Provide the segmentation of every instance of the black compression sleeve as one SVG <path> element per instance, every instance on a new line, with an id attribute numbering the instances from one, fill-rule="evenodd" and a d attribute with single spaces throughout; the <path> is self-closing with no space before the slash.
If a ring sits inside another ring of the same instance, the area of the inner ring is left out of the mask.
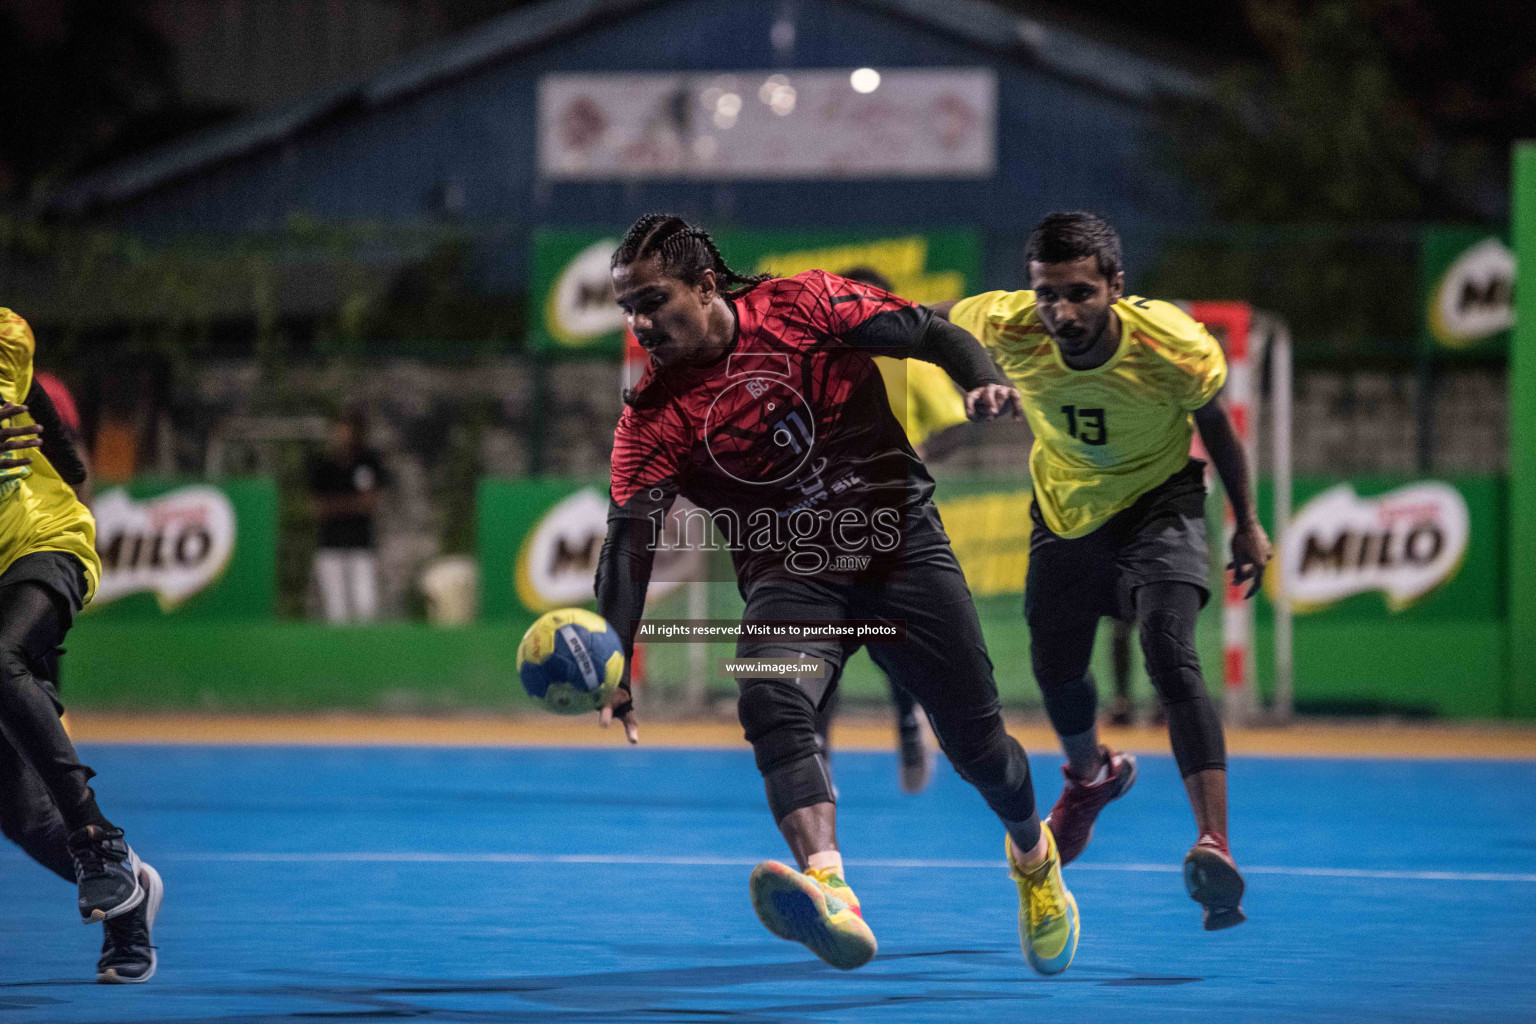
<path id="1" fill-rule="evenodd" d="M 929 313 L 925 331 L 911 351 L 910 356 L 938 364 L 967 392 L 987 384 L 1010 385 L 1010 381 L 975 337 L 962 328 Z"/>
<path id="2" fill-rule="evenodd" d="M 1008 380 L 976 339 L 963 329 L 933 315 L 932 311 L 923 306 L 905 306 L 876 314 L 843 336 L 845 342 L 856 347 L 869 349 L 899 358 L 916 358 L 937 364 L 966 391 L 988 384 L 1009 384 Z"/>
<path id="3" fill-rule="evenodd" d="M 643 612 L 654 556 L 651 540 L 652 523 L 648 519 L 610 513 L 606 538 L 600 553 L 595 589 L 599 613 L 614 627 L 621 641 L 626 659 L 625 681 L 628 682 L 628 661 L 633 654 L 634 634 Z"/>
<path id="4" fill-rule="evenodd" d="M 63 480 L 71 486 L 78 486 L 86 480 L 87 472 L 78 450 L 78 440 L 59 415 L 45 388 L 34 382 L 24 401 L 33 420 L 43 427 L 41 452 Z"/>

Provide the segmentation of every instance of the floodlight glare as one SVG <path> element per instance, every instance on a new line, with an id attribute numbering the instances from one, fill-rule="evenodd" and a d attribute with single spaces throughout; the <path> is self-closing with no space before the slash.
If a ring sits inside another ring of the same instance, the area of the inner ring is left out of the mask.
<path id="1" fill-rule="evenodd" d="M 854 91 L 865 94 L 874 92 L 880 85 L 881 77 L 878 71 L 872 68 L 864 67 L 853 71 L 850 76 L 850 84 Z"/>

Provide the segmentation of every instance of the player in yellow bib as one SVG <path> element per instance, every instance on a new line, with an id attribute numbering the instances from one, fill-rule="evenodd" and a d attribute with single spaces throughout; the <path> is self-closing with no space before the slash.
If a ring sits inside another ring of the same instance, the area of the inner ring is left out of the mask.
<path id="1" fill-rule="evenodd" d="M 147 981 L 157 966 L 150 932 L 163 892 L 159 875 L 133 853 L 120 830 L 104 817 L 88 782 L 94 773 L 81 763 L 60 719 L 62 709 L 55 686 L 61 644 L 74 618 L 95 593 L 102 567 L 94 548 L 96 524 L 70 485 L 82 482 L 84 470 L 43 389 L 32 387 L 35 340 L 27 323 L 8 309 L 0 308 L 0 416 L 8 424 L 0 439 L 0 559 L 0 830 L 35 860 L 77 886 L 81 920 L 106 924 L 97 980 L 113 984 Z"/>
<path id="2" fill-rule="evenodd" d="M 1184 860 L 1185 883 L 1211 931 L 1240 923 L 1243 882 L 1228 849 L 1225 735 L 1207 690 L 1194 644 L 1197 614 L 1210 595 L 1203 462 L 1189 457 L 1193 429 L 1198 428 L 1229 496 L 1238 523 L 1231 550 L 1234 580 L 1258 585 L 1271 548 L 1254 510 L 1250 469 L 1220 394 L 1228 372 L 1222 350 L 1203 326 L 1169 303 L 1125 295 L 1120 240 L 1112 226 L 1092 213 L 1051 214 L 1037 226 L 1026 245 L 1030 290 L 984 293 L 936 310 L 977 336 L 1018 389 L 1035 439 L 1030 459 L 1034 520 L 1025 601 L 1033 668 L 1048 714 L 1067 756 L 1064 792 L 1048 817 L 1065 863 L 1083 852 L 1102 807 L 1127 792 L 1135 779 L 1135 758 L 1099 744 L 1095 722 L 1097 697 L 1089 662 L 1100 616 L 1136 617 L 1149 675 L 1165 710 L 1172 748 L 1194 812 L 1199 839 Z"/>

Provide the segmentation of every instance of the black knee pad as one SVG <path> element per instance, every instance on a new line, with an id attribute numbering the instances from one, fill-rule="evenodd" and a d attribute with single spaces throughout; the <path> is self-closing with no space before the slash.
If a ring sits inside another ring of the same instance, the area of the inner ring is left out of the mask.
<path id="1" fill-rule="evenodd" d="M 1197 653 L 1193 645 L 1194 623 L 1187 621 L 1180 613 L 1158 608 L 1148 613 L 1141 629 L 1141 641 L 1149 676 L 1165 708 L 1186 701 L 1195 700 L 1206 693 Z"/>
<path id="2" fill-rule="evenodd" d="M 1158 608 L 1146 615 L 1142 628 L 1142 643 L 1149 675 L 1166 713 L 1172 750 L 1182 777 L 1209 769 L 1226 769 L 1224 735 L 1219 716 L 1206 688 L 1193 642 L 1194 624 L 1179 613 Z"/>
<path id="3" fill-rule="evenodd" d="M 816 729 L 816 710 L 803 690 L 792 680 L 765 679 L 744 681 L 738 702 L 738 717 L 747 740 L 752 744 L 757 765 L 764 778 L 770 807 L 777 822 L 793 811 L 817 803 L 834 802 L 830 777 L 819 744 Z"/>

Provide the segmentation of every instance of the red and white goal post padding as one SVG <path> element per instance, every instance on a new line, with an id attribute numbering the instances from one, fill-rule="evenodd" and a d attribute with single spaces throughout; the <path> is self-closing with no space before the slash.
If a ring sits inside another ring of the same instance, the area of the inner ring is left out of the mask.
<path id="1" fill-rule="evenodd" d="M 1257 438 L 1260 395 L 1258 376 L 1268 355 L 1271 436 L 1269 446 L 1274 498 L 1271 538 L 1276 551 L 1289 522 L 1292 496 L 1291 457 L 1292 370 L 1290 336 L 1283 322 L 1242 302 L 1189 302 L 1190 315 L 1205 324 L 1223 345 L 1229 367 L 1225 395 L 1235 429 L 1245 448 L 1256 481 L 1260 471 Z M 1250 584 L 1234 585 L 1224 568 L 1222 617 L 1224 686 L 1223 714 L 1229 724 L 1244 725 L 1264 720 L 1287 722 L 1293 711 L 1292 622 L 1290 603 L 1279 565 L 1273 562 L 1268 572 L 1277 574 L 1266 589 L 1274 598 L 1274 653 L 1275 679 L 1273 700 L 1267 712 L 1261 705 L 1257 684 L 1254 602 L 1243 597 Z M 1230 502 L 1223 500 L 1222 567 L 1229 561 L 1235 522 Z"/>

